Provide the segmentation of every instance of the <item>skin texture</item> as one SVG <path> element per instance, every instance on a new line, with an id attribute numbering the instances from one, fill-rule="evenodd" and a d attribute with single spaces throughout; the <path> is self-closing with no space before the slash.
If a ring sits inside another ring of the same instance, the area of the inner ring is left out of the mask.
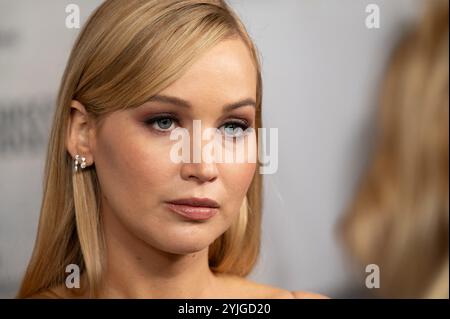
<path id="1" fill-rule="evenodd" d="M 208 246 L 230 227 L 231 223 L 238 217 L 240 207 L 257 168 L 256 163 L 175 163 L 170 160 L 170 151 L 175 142 L 169 139 L 170 130 L 176 127 L 186 128 L 192 134 L 193 120 L 201 120 L 202 130 L 209 128 L 224 129 L 224 124 L 244 120 L 251 128 L 255 125 L 255 106 L 246 105 L 224 113 L 222 106 L 245 99 L 256 100 L 256 72 L 248 50 L 242 41 L 237 38 L 223 41 L 200 57 L 183 76 L 158 94 L 180 98 L 189 102 L 192 106 L 186 107 L 159 101 L 150 101 L 135 109 L 114 112 L 108 115 L 100 127 L 94 126 L 82 104 L 73 100 L 67 147 L 71 155 L 80 154 L 86 157 L 88 165 L 95 164 L 102 192 L 101 212 L 106 242 L 106 257 L 105 283 L 101 290 L 101 297 L 130 298 L 295 298 L 289 291 L 255 283 L 243 278 L 212 273 L 208 265 Z M 169 210 L 165 201 L 189 197 L 208 197 L 218 202 L 220 206 L 216 215 L 206 221 L 191 221 Z M 169 112 L 176 115 L 177 121 L 148 122 L 151 117 Z"/>

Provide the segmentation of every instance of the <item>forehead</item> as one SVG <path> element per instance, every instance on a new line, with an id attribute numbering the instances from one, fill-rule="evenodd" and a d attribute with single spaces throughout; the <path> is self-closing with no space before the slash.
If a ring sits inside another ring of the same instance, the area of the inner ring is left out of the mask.
<path id="1" fill-rule="evenodd" d="M 161 94 L 175 95 L 181 98 L 188 100 L 193 104 L 200 104 L 208 102 L 223 104 L 233 102 L 241 98 L 256 98 L 256 69 L 248 48 L 241 39 L 230 39 L 221 42 L 200 56 L 184 75 L 161 92 Z"/>

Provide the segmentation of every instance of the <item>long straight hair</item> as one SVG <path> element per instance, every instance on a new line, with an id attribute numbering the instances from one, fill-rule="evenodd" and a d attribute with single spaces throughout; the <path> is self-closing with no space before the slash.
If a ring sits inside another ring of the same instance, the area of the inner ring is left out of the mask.
<path id="1" fill-rule="evenodd" d="M 108 0 L 98 7 L 92 14 L 79 35 L 72 50 L 61 82 L 48 145 L 43 184 L 44 189 L 37 236 L 32 256 L 25 274 L 17 298 L 27 298 L 65 283 L 65 267 L 70 264 L 78 264 L 83 275 L 83 286 L 78 292 L 94 297 L 98 296 L 104 270 L 104 242 L 100 212 L 100 188 L 94 165 L 74 174 L 72 159 L 66 148 L 71 101 L 75 99 L 82 103 L 97 125 L 111 112 L 138 106 L 178 79 L 201 54 L 221 41 L 230 38 L 240 38 L 249 49 L 256 69 L 257 88 L 256 125 L 261 128 L 262 83 L 259 57 L 255 46 L 239 18 L 225 2 L 220 0 L 134 0 L 128 1 Z M 258 259 L 260 243 L 262 177 L 256 172 L 247 193 L 238 217 L 227 231 L 209 246 L 209 265 L 213 272 L 247 276 Z"/>

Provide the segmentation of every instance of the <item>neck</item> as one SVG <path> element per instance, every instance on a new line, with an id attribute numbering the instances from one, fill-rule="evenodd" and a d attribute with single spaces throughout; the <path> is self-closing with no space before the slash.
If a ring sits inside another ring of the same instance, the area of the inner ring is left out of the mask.
<path id="1" fill-rule="evenodd" d="M 208 247 L 201 251 L 189 254 L 173 254 L 155 248 L 128 231 L 110 210 L 102 210 L 104 236 L 106 247 L 104 279 L 100 294 L 104 298 L 207 298 L 215 289 L 216 277 L 209 267 L 208 262 Z"/>

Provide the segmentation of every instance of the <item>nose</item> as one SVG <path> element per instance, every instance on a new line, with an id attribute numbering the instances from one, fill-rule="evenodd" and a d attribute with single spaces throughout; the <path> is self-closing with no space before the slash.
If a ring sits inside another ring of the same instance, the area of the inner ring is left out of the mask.
<path id="1" fill-rule="evenodd" d="M 191 152 L 190 150 L 190 162 L 181 164 L 181 177 L 185 180 L 195 180 L 201 183 L 208 182 L 212 182 L 217 179 L 218 175 L 218 170 L 216 162 L 213 160 L 204 160 L 202 157 L 203 149 L 207 144 L 212 142 L 214 138 L 214 134 L 207 136 L 207 140 L 200 139 L 194 142 L 195 136 L 190 141 Z M 199 160 L 193 160 L 193 155 L 195 151 L 199 156 Z M 204 143 L 206 145 L 201 145 Z"/>
<path id="2" fill-rule="evenodd" d="M 212 182 L 217 179 L 218 173 L 217 167 L 215 163 L 207 163 L 203 161 L 199 163 L 183 163 L 181 169 L 181 175 L 183 179 L 188 180 L 195 180 L 202 183 L 208 182 Z"/>

